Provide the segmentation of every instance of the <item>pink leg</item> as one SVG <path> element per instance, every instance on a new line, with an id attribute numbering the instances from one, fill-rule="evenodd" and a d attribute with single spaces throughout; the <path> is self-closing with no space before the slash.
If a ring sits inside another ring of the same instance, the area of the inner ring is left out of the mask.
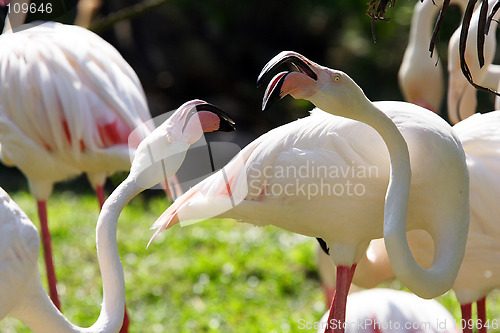
<path id="1" fill-rule="evenodd" d="M 105 199 L 105 195 L 103 186 L 102 185 L 98 185 L 96 188 L 96 193 L 98 200 L 100 209 L 102 209 L 102 207 L 104 203 Z"/>
<path id="2" fill-rule="evenodd" d="M 173 195 L 172 195 L 168 180 L 165 180 L 164 183 L 164 189 L 168 199 L 173 202 L 174 201 L 173 199 Z"/>
<path id="3" fill-rule="evenodd" d="M 480 328 L 478 329 L 478 333 L 485 333 L 487 332 L 487 328 L 482 325 L 485 325 L 486 323 L 487 318 L 486 313 L 486 297 L 484 297 L 477 301 L 477 309 L 478 325 L 481 324 Z"/>
<path id="4" fill-rule="evenodd" d="M 123 324 L 119 332 L 120 333 L 126 333 L 128 332 L 129 324 L 130 323 L 129 318 L 126 307 L 125 306 L 124 319 Z"/>
<path id="5" fill-rule="evenodd" d="M 175 198 L 180 197 L 183 193 L 183 191 L 179 183 L 177 176 L 174 174 L 171 178 L 171 182 L 173 187 L 175 191 Z"/>
<path id="6" fill-rule="evenodd" d="M 347 297 L 349 290 L 353 277 L 355 271 L 356 265 L 352 265 L 351 267 L 343 266 L 337 266 L 337 272 L 336 289 L 332 305 L 331 304 L 330 313 L 328 319 L 328 324 L 325 333 L 344 333 L 345 331 L 344 327 L 346 306 Z"/>
<path id="7" fill-rule="evenodd" d="M 472 329 L 473 325 L 469 325 L 472 318 L 472 305 L 473 304 L 469 303 L 467 304 L 461 305 L 462 318 L 463 328 L 463 333 L 472 333 Z"/>
<path id="8" fill-rule="evenodd" d="M 41 235 L 43 247 L 44 257 L 47 274 L 49 290 L 50 297 L 55 306 L 59 309 L 61 309 L 56 284 L 57 284 L 53 260 L 51 245 L 51 239 L 48 224 L 47 212 L 46 201 L 37 201 L 38 211 L 40 221 L 41 229 Z"/>

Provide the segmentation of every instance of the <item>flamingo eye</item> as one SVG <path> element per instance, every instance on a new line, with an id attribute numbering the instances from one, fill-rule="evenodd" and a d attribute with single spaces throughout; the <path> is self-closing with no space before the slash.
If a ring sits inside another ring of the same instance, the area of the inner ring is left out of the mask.
<path id="1" fill-rule="evenodd" d="M 335 76 L 334 74 L 333 81 L 337 83 L 341 81 L 341 79 L 340 75 L 336 74 Z"/>

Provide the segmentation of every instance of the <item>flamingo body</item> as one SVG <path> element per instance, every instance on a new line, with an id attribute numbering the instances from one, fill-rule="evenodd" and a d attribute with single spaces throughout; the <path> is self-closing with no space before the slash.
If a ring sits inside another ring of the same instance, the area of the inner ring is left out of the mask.
<path id="1" fill-rule="evenodd" d="M 105 175 L 129 169 L 128 137 L 132 130 L 151 118 L 142 87 L 134 71 L 114 48 L 98 36 L 83 28 L 51 22 L 47 22 L 16 33 L 5 33 L 0 36 L 0 78 L 4 83 L 0 89 L 1 101 L 0 133 L 2 140 L 1 158 L 6 164 L 18 166 L 28 177 L 33 194 L 37 199 L 46 200 L 54 183 L 84 173 L 91 174 L 91 179 L 102 185 Z M 34 159 L 45 163 L 33 163 Z"/>

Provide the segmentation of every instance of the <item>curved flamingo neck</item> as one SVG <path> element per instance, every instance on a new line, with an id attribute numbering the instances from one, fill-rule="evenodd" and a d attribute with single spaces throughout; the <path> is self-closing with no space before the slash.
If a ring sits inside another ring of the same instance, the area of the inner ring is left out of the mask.
<path id="1" fill-rule="evenodd" d="M 431 233 L 436 247 L 433 263 L 429 270 L 423 269 L 415 260 L 408 244 L 406 225 L 411 179 L 411 171 L 410 158 L 406 142 L 396 126 L 389 117 L 379 110 L 371 103 L 372 111 L 362 113 L 366 116 L 362 121 L 371 126 L 379 133 L 386 144 L 390 155 L 390 179 L 385 198 L 384 217 L 384 239 L 390 263 L 397 278 L 414 293 L 423 298 L 432 298 L 442 294 L 451 288 L 456 277 L 461 260 L 462 251 L 460 245 L 462 234 L 458 238 L 450 237 L 447 233 L 445 223 Z"/>
<path id="2" fill-rule="evenodd" d="M 103 300 L 101 312 L 97 321 L 89 330 L 112 332 L 113 331 L 110 327 L 120 328 L 123 322 L 125 303 L 125 290 L 123 270 L 117 246 L 116 233 L 118 218 L 121 212 L 131 199 L 144 189 L 137 187 L 135 183 L 131 178 L 126 178 L 113 192 L 103 206 L 97 223 L 96 232 L 96 239 L 98 259 L 103 281 Z"/>
<path id="3" fill-rule="evenodd" d="M 43 289 L 39 277 L 35 277 L 33 287 L 19 306 L 12 314 L 22 320 L 35 332 L 97 332 L 101 333 L 112 332 L 118 332 L 123 323 L 125 303 L 125 288 L 123 270 L 117 246 L 116 233 L 118 218 L 122 210 L 131 199 L 143 190 L 129 177 L 115 189 L 104 204 L 97 223 L 96 232 L 97 254 L 103 282 L 103 301 L 100 314 L 96 322 L 90 328 L 81 328 L 70 323 L 55 307 Z"/>

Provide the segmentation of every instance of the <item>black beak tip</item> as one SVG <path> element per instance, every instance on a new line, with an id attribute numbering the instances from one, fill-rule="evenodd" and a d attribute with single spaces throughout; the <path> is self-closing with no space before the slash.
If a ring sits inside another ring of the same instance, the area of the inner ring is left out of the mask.
<path id="1" fill-rule="evenodd" d="M 269 110 L 270 106 L 270 102 L 269 104 L 268 101 L 263 101 L 262 106 L 262 110 L 263 112 Z"/>
<path id="2" fill-rule="evenodd" d="M 235 131 L 235 123 L 233 119 L 226 113 L 223 110 L 216 106 L 210 103 L 204 103 L 196 106 L 196 110 L 199 111 L 209 111 L 213 113 L 218 116 L 220 121 L 219 125 L 219 129 L 217 129 L 217 131 L 228 132 Z"/>
<path id="3" fill-rule="evenodd" d="M 222 117 L 218 117 L 220 118 L 220 123 L 218 131 L 227 132 L 231 132 L 236 130 L 234 121 L 231 120 L 233 119 L 227 119 Z"/>

